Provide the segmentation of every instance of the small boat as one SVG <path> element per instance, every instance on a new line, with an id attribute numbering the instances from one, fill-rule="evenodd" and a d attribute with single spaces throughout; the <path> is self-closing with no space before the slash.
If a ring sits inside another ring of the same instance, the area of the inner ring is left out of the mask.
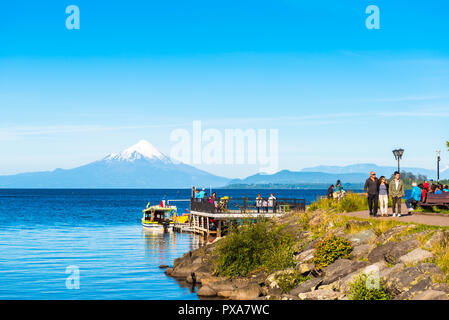
<path id="1" fill-rule="evenodd" d="M 186 224 L 189 218 L 189 214 L 177 215 L 177 206 L 166 205 L 162 201 L 161 204 L 152 206 L 148 203 L 146 208 L 143 211 L 143 216 L 141 220 L 143 227 L 148 230 L 161 231 L 172 231 L 175 224 Z"/>

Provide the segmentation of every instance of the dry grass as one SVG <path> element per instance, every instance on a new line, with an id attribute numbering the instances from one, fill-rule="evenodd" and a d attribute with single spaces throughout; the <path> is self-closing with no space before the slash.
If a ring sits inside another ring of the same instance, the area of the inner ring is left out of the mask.
<path id="1" fill-rule="evenodd" d="M 449 285 L 449 247 L 447 244 L 437 243 L 432 246 L 431 251 L 434 255 L 434 263 L 443 271 L 446 276 L 447 277 L 443 280 L 446 281 Z"/>

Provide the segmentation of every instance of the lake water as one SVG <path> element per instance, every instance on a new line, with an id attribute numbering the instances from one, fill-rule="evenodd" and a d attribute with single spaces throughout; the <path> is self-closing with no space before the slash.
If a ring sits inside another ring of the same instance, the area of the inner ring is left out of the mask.
<path id="1" fill-rule="evenodd" d="M 200 246 L 201 242 L 198 236 L 177 233 L 157 234 L 143 231 L 140 222 L 142 209 L 146 207 L 147 203 L 156 204 L 162 199 L 188 199 L 191 190 L 129 190 L 85 189 L 81 190 L 67 189 L 62 190 L 52 189 L 0 189 L 0 299 L 198 299 L 191 288 L 171 278 L 165 276 L 159 265 L 163 264 L 172 265 L 174 259 L 186 252 Z M 279 198 L 306 198 L 307 203 L 326 193 L 326 190 L 276 190 L 275 195 Z M 217 190 L 217 196 L 246 196 L 254 199 L 259 192 L 268 197 L 268 190 Z M 188 203 L 179 202 L 177 212 L 184 212 L 188 207 Z M 77 288 L 76 272 L 79 272 L 79 290 Z"/>

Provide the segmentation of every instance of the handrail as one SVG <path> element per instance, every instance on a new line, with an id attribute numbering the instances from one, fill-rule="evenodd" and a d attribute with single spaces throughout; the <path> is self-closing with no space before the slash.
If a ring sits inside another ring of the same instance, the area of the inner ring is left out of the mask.
<path id="1" fill-rule="evenodd" d="M 261 213 L 270 211 L 274 213 L 278 211 L 282 212 L 286 212 L 291 210 L 304 211 L 306 207 L 305 203 L 306 203 L 305 199 L 291 198 L 279 198 L 274 200 L 273 203 L 267 198 L 261 198 L 262 203 L 256 203 L 256 199 L 250 199 L 246 197 L 240 198 L 233 198 L 231 197 L 227 199 L 217 199 L 214 203 L 210 203 L 209 200 L 199 199 L 192 198 L 190 202 L 191 211 L 195 211 L 207 213 L 230 213 L 234 212 L 247 213 Z M 267 201 L 267 206 L 263 206 L 263 201 Z"/>

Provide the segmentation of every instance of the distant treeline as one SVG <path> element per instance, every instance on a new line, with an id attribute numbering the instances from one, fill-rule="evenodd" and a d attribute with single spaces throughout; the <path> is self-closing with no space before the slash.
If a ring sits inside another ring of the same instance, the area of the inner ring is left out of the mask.
<path id="1" fill-rule="evenodd" d="M 230 184 L 224 188 L 231 189 L 328 189 L 331 184 L 329 183 L 306 183 L 284 184 L 280 183 L 250 184 L 236 183 L 238 184 Z M 416 182 L 419 184 L 429 180 L 426 175 L 416 175 L 410 172 L 402 171 L 401 173 L 401 177 L 404 183 L 406 189 L 412 189 L 412 183 Z M 365 182 L 357 183 L 346 183 L 342 181 L 345 190 L 362 190 Z M 444 185 L 449 185 L 449 180 L 440 180 L 440 183 Z M 394 179 L 394 175 L 392 173 L 391 177 L 387 177 L 387 180 L 390 181 Z"/>
<path id="2" fill-rule="evenodd" d="M 412 184 L 413 182 L 417 182 L 418 184 L 422 183 L 426 180 L 429 181 L 429 179 L 424 175 L 415 175 L 412 173 L 404 171 L 401 172 L 401 177 L 404 182 L 405 188 L 408 189 L 412 189 Z M 440 180 L 441 185 L 449 185 L 449 180 Z M 395 178 L 393 174 L 390 178 L 391 180 Z M 436 183 L 436 181 L 433 182 Z"/>
<path id="3" fill-rule="evenodd" d="M 285 184 L 271 183 L 269 184 L 231 184 L 225 187 L 231 189 L 325 189 L 327 190 L 331 184 L 329 183 L 307 183 L 289 184 Z M 346 190 L 363 190 L 363 185 L 361 182 L 360 184 L 344 183 L 343 185 Z"/>

